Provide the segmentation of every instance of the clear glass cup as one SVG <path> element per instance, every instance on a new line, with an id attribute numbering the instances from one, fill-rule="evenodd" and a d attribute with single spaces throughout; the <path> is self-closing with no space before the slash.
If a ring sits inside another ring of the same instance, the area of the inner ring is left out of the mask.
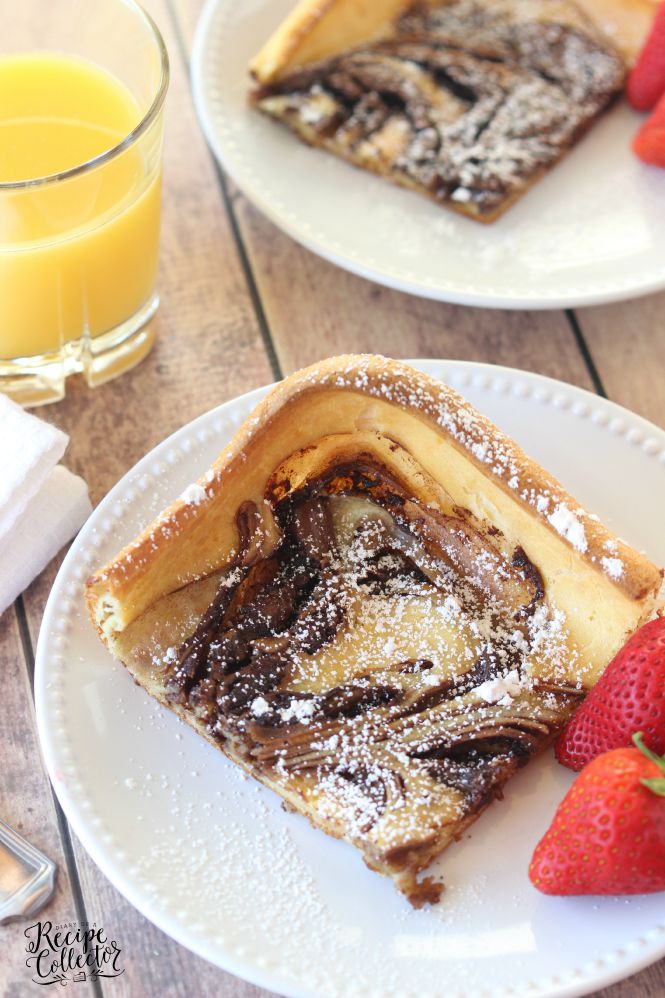
<path id="1" fill-rule="evenodd" d="M 159 31 L 147 13 L 133 0 L 22 0 L 6 12 L 0 44 L 0 390 L 27 406 L 62 399 L 67 375 L 81 371 L 93 387 L 136 365 L 148 352 L 154 339 L 153 318 L 159 302 L 156 288 L 161 202 L 163 111 L 169 75 L 168 56 Z M 106 150 L 42 176 L 21 176 L 22 161 L 8 163 L 1 150 L 12 148 L 2 135 L 11 136 L 27 122 L 37 141 L 58 152 L 65 142 L 67 156 L 87 147 L 89 130 L 96 143 L 107 141 Z M 59 102 L 57 121 L 47 117 L 48 101 L 79 100 L 83 93 L 88 104 L 70 119 Z M 28 95 L 34 87 L 40 101 L 37 121 Z M 115 115 L 112 128 L 98 111 L 106 106 Z M 128 123 L 124 132 L 117 121 Z"/>

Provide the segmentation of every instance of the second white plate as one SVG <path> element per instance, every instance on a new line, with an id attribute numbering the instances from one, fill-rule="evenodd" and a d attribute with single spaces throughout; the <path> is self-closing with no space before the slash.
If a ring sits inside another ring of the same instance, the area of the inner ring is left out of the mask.
<path id="1" fill-rule="evenodd" d="M 388 881 L 366 869 L 355 849 L 312 828 L 301 816 L 284 813 L 276 796 L 249 779 L 204 740 L 145 694 L 102 647 L 82 605 L 83 583 L 90 570 L 107 560 L 206 468 L 261 397 L 263 389 L 230 402 L 188 424 L 143 459 L 100 504 L 72 546 L 52 589 L 39 640 L 35 683 L 38 726 L 47 767 L 59 799 L 80 840 L 108 878 L 140 911 L 175 939 L 221 967 L 284 995 L 324 998 L 500 998 L 525 994 L 535 998 L 561 998 L 582 994 L 627 975 L 665 954 L 664 896 L 558 899 L 538 895 L 526 876 L 529 858 L 572 778 L 549 754 L 531 764 L 510 782 L 503 802 L 494 804 L 436 866 L 448 885 L 440 905 L 416 913 Z M 575 388 L 530 374 L 484 365 L 429 361 L 416 365 L 458 388 L 564 482 L 587 507 L 660 564 L 665 563 L 665 536 L 661 528 L 665 491 L 665 432 L 626 411 Z"/>
<path id="2" fill-rule="evenodd" d="M 622 103 L 604 116 L 577 147 L 499 221 L 489 226 L 473 222 L 299 142 L 291 133 L 248 108 L 248 62 L 292 7 L 295 0 L 208 0 L 197 29 L 192 66 L 194 95 L 201 123 L 217 158 L 250 200 L 279 227 L 317 254 L 353 272 L 399 290 L 461 304 L 507 308 L 547 308 L 580 306 L 634 297 L 665 287 L 665 255 L 661 246 L 665 228 L 665 171 L 639 163 L 630 150 L 630 141 L 642 118 Z"/>

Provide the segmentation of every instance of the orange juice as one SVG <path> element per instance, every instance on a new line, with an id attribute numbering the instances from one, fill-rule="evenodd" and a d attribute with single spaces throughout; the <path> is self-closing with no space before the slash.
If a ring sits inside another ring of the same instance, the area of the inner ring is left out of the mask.
<path id="1" fill-rule="evenodd" d="M 0 188 L 0 358 L 34 357 L 59 350 L 63 344 L 111 331 L 136 314 L 154 293 L 158 253 L 161 175 L 158 155 L 151 155 L 148 146 L 135 144 L 95 166 L 52 183 Z M 141 120 L 140 108 L 128 89 L 108 72 L 78 57 L 37 53 L 0 58 L 0 186 L 50 176 L 71 170 L 114 148 L 131 133 Z"/>

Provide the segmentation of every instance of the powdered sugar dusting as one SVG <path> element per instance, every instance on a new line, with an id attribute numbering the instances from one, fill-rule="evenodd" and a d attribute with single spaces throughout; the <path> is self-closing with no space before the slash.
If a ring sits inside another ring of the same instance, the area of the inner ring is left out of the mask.
<path id="1" fill-rule="evenodd" d="M 566 19 L 541 0 L 481 3 L 476 0 L 453 0 L 432 10 L 416 5 L 395 26 L 394 36 L 296 72 L 292 78 L 281 79 L 258 98 L 261 109 L 289 125 L 314 144 L 321 144 L 363 166 L 379 161 L 380 172 L 478 216 L 491 215 L 559 157 L 621 87 L 625 72 L 620 58 L 594 34 L 572 6 Z"/>
<path id="2" fill-rule="evenodd" d="M 601 560 L 601 565 L 609 577 L 614 580 L 620 579 L 624 574 L 625 568 L 623 562 L 617 557 L 603 557 Z"/>
<path id="3" fill-rule="evenodd" d="M 263 697 L 257 697 L 252 703 L 250 707 L 251 713 L 256 717 L 261 717 L 270 711 L 270 706 L 267 700 Z"/>
<path id="4" fill-rule="evenodd" d="M 179 497 L 182 502 L 195 505 L 203 502 L 208 497 L 205 488 L 201 485 L 197 483 L 192 483 L 186 487 Z"/>
<path id="5" fill-rule="evenodd" d="M 264 405 L 277 406 L 286 392 L 294 397 L 314 386 L 329 387 L 360 392 L 429 416 L 464 449 L 521 500 L 544 517 L 557 532 L 580 553 L 588 552 L 589 541 L 578 511 L 572 512 L 570 496 L 552 479 L 548 479 L 541 469 L 536 469 L 537 479 L 517 445 L 493 425 L 454 390 L 399 362 L 387 362 L 379 356 L 360 356 L 337 357 L 316 370 L 299 372 L 277 389 Z M 127 576 L 139 571 L 142 565 L 158 548 L 161 538 L 173 538 L 178 528 L 174 511 L 167 508 L 147 530 L 145 534 L 131 543 L 123 559 L 116 564 L 115 571 Z M 261 424 L 255 412 L 227 449 L 228 460 L 242 454 L 243 441 Z M 190 486 L 185 492 L 194 508 L 205 496 L 205 489 Z M 594 524 L 591 536 L 597 536 L 607 545 L 615 543 L 601 524 Z M 606 550 L 613 556 L 616 549 L 608 546 Z M 222 478 L 223 469 L 215 474 Z"/>
<path id="6" fill-rule="evenodd" d="M 580 552 L 585 552 L 588 547 L 588 543 L 585 533 L 584 526 L 578 516 L 564 503 L 560 503 L 555 509 L 547 518 L 550 523 L 562 537 L 569 541 L 574 548 Z"/>
<path id="7" fill-rule="evenodd" d="M 504 705 L 511 705 L 514 697 L 518 696 L 522 688 L 519 670 L 513 669 L 503 676 L 487 681 L 475 688 L 472 692 L 487 703 L 498 703 Z"/>

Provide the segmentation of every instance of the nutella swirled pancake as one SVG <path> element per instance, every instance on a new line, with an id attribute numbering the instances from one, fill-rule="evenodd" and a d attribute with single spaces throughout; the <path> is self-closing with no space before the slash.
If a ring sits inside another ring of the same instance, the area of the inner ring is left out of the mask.
<path id="1" fill-rule="evenodd" d="M 652 612 L 663 573 L 580 506 L 555 480 L 452 389 L 404 365 L 371 355 L 331 359 L 287 378 L 259 406 L 207 473 L 87 583 L 87 602 L 100 637 L 143 687 L 318 827 L 357 846 L 369 867 L 389 876 L 414 905 L 437 901 L 442 885 L 419 873 L 496 798 L 511 775 L 548 745 L 623 642 Z"/>
<path id="2" fill-rule="evenodd" d="M 300 138 L 481 222 L 492 222 L 560 160 L 618 95 L 625 83 L 626 59 L 588 13 L 572 0 L 433 0 L 415 3 L 404 0 L 382 0 L 369 6 L 354 0 L 306 0 L 298 6 L 263 48 L 250 67 L 256 83 L 250 98 L 259 110 L 290 127 Z M 605 21 L 606 10 L 598 8 L 599 20 Z M 621 0 L 608 4 L 621 10 Z"/>

